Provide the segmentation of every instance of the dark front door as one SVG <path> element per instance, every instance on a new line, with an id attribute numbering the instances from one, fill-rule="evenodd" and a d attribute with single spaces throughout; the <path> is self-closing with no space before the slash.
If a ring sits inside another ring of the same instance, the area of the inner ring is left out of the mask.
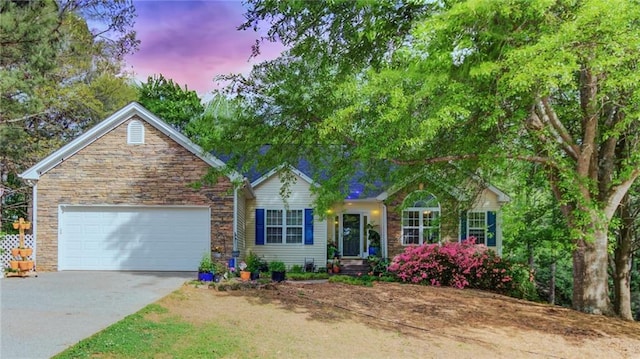
<path id="1" fill-rule="evenodd" d="M 347 257 L 360 256 L 361 240 L 361 214 L 343 214 L 343 222 L 342 251 L 342 255 Z"/>

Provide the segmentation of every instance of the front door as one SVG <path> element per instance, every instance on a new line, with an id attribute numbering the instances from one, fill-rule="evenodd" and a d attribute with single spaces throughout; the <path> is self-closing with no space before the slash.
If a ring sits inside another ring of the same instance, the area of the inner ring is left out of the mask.
<path id="1" fill-rule="evenodd" d="M 360 249 L 362 246 L 362 227 L 361 214 L 350 214 L 343 214 L 342 223 L 342 255 L 346 257 L 359 257 L 361 253 Z"/>

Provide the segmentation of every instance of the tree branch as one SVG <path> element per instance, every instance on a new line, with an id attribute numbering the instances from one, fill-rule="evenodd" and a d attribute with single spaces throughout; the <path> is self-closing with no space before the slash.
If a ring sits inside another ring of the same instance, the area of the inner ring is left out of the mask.
<path id="1" fill-rule="evenodd" d="M 407 160 L 391 159 L 391 162 L 398 165 L 422 165 L 438 163 L 471 159 L 476 159 L 481 156 L 477 154 L 464 154 L 460 155 L 453 155 L 428 158 L 417 160 Z M 546 157 L 538 156 L 514 155 L 495 155 L 494 158 L 507 157 L 505 158 L 520 160 L 528 162 L 544 164 L 545 165 L 556 168 L 557 164 L 551 159 Z"/>
<path id="2" fill-rule="evenodd" d="M 615 212 L 623 198 L 633 184 L 636 179 L 640 176 L 640 168 L 636 167 L 631 174 L 628 179 L 616 186 L 612 187 L 604 211 L 607 219 L 610 220 L 612 219 Z"/>
<path id="3" fill-rule="evenodd" d="M 0 123 L 4 123 L 5 124 L 9 123 L 13 123 L 25 121 L 35 117 L 40 117 L 38 116 L 46 115 L 50 113 L 50 111 L 44 111 L 42 112 L 28 115 L 18 118 L 13 119 L 9 119 L 3 120 L 5 119 L 0 119 Z"/>
<path id="4" fill-rule="evenodd" d="M 536 105 L 542 116 L 543 121 L 548 125 L 550 130 L 557 140 L 562 146 L 566 153 L 577 161 L 579 149 L 575 144 L 572 137 L 559 119 L 553 108 L 549 102 L 549 97 L 536 100 Z"/>

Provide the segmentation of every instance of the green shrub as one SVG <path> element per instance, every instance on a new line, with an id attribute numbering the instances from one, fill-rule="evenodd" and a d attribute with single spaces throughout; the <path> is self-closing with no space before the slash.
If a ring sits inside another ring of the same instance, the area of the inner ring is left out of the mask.
<path id="1" fill-rule="evenodd" d="M 273 261 L 269 263 L 268 267 L 271 272 L 282 272 L 286 271 L 286 267 L 283 261 Z"/>
<path id="2" fill-rule="evenodd" d="M 310 272 L 297 273 L 293 272 L 288 272 L 287 277 L 287 279 L 292 280 L 312 280 L 327 279 L 329 278 L 329 274 L 325 272 L 324 273 L 320 272 L 316 273 Z"/>
<path id="3" fill-rule="evenodd" d="M 289 269 L 288 273 L 302 273 L 304 272 L 304 268 L 300 265 L 294 265 Z"/>

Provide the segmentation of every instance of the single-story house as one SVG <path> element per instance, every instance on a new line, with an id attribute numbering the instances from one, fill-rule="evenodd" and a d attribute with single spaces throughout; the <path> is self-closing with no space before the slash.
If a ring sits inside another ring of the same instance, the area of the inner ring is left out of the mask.
<path id="1" fill-rule="evenodd" d="M 461 218 L 458 228 L 441 228 L 439 219 L 446 211 L 423 184 L 385 191 L 369 198 L 348 198 L 321 216 L 313 208 L 312 186 L 317 186 L 306 173 L 295 168 L 291 170 L 296 180 L 286 201 L 280 196 L 280 167 L 250 181 L 238 173 L 214 172 L 225 165 L 220 159 L 207 153 L 169 125 L 137 103 L 131 103 L 19 175 L 33 186 L 33 232 L 36 238 L 36 264 L 39 271 L 74 270 L 128 270 L 195 271 L 201 258 L 215 248 L 221 248 L 225 261 L 236 255 L 243 257 L 252 251 L 268 260 L 283 260 L 289 267 L 312 259 L 321 266 L 326 261 L 328 241 L 336 243 L 344 257 L 365 258 L 368 253 L 367 228 L 373 228 L 381 234 L 382 256 L 392 256 L 408 245 L 476 236 L 482 242 L 500 253 L 502 243 L 500 206 L 509 200 L 508 195 L 489 185 L 481 193 L 472 209 L 456 215 Z M 210 182 L 201 180 L 212 172 L 217 180 Z"/>

